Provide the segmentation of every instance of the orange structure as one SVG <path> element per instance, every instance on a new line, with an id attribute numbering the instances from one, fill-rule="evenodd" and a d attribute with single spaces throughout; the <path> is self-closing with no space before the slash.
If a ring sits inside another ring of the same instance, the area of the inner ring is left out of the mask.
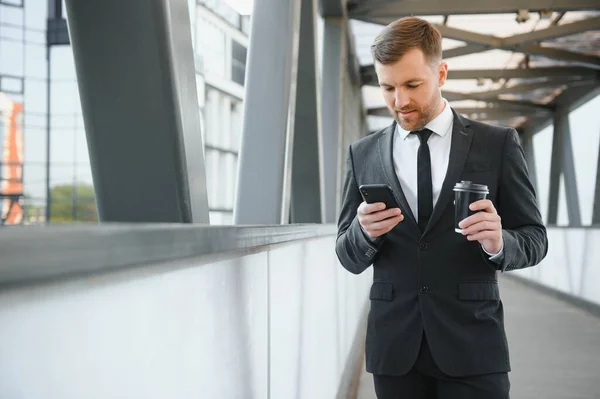
<path id="1" fill-rule="evenodd" d="M 4 94 L 0 92 L 0 115 L 2 118 L 3 134 L 4 138 L 2 156 L 0 163 L 0 186 L 1 216 L 0 223 L 9 225 L 22 223 L 23 219 L 23 207 L 22 203 L 23 195 L 23 133 L 22 128 L 23 104 L 13 101 Z"/>

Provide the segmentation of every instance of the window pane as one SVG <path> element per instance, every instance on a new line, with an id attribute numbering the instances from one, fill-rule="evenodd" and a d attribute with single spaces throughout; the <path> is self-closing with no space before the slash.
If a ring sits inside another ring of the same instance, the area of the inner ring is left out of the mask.
<path id="1" fill-rule="evenodd" d="M 0 40 L 0 74 L 18 76 L 23 76 L 24 69 L 23 66 L 23 43 L 19 41 L 9 40 Z"/>
<path id="2" fill-rule="evenodd" d="M 0 16 L 2 16 L 0 20 L 0 36 L 3 39 L 19 42 L 23 42 L 24 31 L 22 25 L 22 19 L 20 16 L 16 18 L 12 21 L 6 21 L 7 17 L 2 15 L 2 11 L 0 11 Z M 0 54 L 2 53 L 2 49 L 0 49 Z"/>
<path id="3" fill-rule="evenodd" d="M 245 85 L 245 71 L 247 55 L 247 49 L 243 46 L 234 40 L 232 40 L 232 80 L 237 83 L 241 85 Z"/>
<path id="4" fill-rule="evenodd" d="M 4 76 L 0 75 L 0 91 L 7 93 L 14 93 L 23 94 L 23 78 L 17 77 L 8 76 Z"/>

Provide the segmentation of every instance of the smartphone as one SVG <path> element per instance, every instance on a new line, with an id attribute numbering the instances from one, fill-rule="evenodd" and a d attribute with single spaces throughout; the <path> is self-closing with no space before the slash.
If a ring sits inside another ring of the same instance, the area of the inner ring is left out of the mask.
<path id="1" fill-rule="evenodd" d="M 369 204 L 381 202 L 385 203 L 386 208 L 400 208 L 397 202 L 393 192 L 390 186 L 386 184 L 366 184 L 360 186 L 359 189 L 360 192 L 364 201 Z"/>

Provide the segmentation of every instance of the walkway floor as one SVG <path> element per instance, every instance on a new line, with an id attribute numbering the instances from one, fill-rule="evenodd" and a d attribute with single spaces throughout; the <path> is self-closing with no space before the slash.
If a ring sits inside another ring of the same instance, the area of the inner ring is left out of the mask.
<path id="1" fill-rule="evenodd" d="M 600 399 L 600 318 L 560 300 L 542 293 L 511 279 L 504 278 L 499 282 L 505 309 L 505 321 L 510 349 L 512 370 L 510 374 L 511 384 L 511 399 Z M 372 376 L 364 371 L 360 381 L 357 399 L 375 399 Z"/>

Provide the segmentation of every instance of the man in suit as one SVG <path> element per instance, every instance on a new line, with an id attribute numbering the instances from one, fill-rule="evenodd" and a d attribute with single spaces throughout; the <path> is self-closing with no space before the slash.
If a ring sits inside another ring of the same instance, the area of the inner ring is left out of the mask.
<path id="1" fill-rule="evenodd" d="M 366 340 L 366 368 L 373 376 L 378 399 L 505 399 L 509 397 L 509 355 L 503 320 L 503 308 L 497 283 L 497 273 L 537 265 L 547 253 L 547 238 L 516 130 L 510 128 L 493 126 L 470 120 L 455 113 L 440 93 L 447 77 L 448 65 L 442 61 L 441 34 L 429 22 L 408 16 L 388 25 L 374 41 L 372 52 L 382 95 L 395 120 L 392 125 L 352 144 L 348 151 L 336 250 L 340 262 L 350 272 L 359 274 L 373 264 L 373 282 L 369 296 L 371 301 Z M 462 233 L 454 232 L 454 185 L 463 180 L 488 185 L 488 199 L 472 202 L 471 210 L 478 211 L 461 222 Z M 400 208 L 386 209 L 383 203 L 366 204 L 359 191 L 360 184 L 386 183 L 392 188 Z"/>

